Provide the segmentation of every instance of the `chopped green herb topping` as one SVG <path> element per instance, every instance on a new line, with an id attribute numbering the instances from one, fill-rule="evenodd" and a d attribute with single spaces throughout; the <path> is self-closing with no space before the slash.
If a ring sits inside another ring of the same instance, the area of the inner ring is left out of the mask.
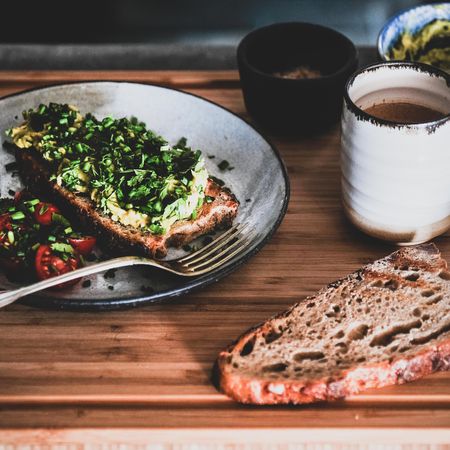
<path id="1" fill-rule="evenodd" d="M 21 220 L 25 218 L 25 216 L 24 212 L 20 211 L 18 211 L 11 214 L 11 219 L 14 220 Z"/>
<path id="2" fill-rule="evenodd" d="M 75 107 L 65 104 L 51 103 L 23 113 L 25 121 L 21 126 L 9 129 L 7 133 L 19 148 L 35 148 L 52 167 L 52 180 L 71 191 L 90 198 L 103 212 L 122 224 L 145 229 L 155 234 L 162 234 L 177 220 L 193 218 L 204 201 L 208 174 L 200 151 L 190 149 L 184 137 L 173 147 L 135 118 L 115 119 L 109 116 L 99 120 L 91 114 L 82 115 Z"/>
<path id="3" fill-rule="evenodd" d="M 73 254 L 74 250 L 72 246 L 69 244 L 67 244 L 59 242 L 54 242 L 56 243 L 51 244 L 52 251 L 53 250 L 57 252 L 69 254 Z"/>

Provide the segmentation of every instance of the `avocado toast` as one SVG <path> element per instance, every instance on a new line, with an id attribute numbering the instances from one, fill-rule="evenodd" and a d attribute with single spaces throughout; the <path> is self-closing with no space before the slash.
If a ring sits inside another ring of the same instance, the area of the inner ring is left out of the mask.
<path id="1" fill-rule="evenodd" d="M 201 152 L 188 147 L 184 138 L 173 147 L 136 119 L 116 119 L 109 117 L 100 120 L 90 114 L 83 116 L 74 106 L 52 103 L 24 112 L 25 123 L 7 131 L 16 146 L 15 154 L 21 177 L 29 189 L 48 198 L 97 237 L 111 254 L 136 254 L 154 257 L 165 257 L 169 246 L 181 246 L 217 228 L 229 226 L 237 214 L 238 202 L 232 193 L 212 179 L 207 172 Z"/>

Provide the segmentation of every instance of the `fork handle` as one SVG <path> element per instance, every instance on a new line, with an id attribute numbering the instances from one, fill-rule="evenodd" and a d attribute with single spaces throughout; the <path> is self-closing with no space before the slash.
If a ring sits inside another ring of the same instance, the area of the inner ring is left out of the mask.
<path id="1" fill-rule="evenodd" d="M 78 269 L 59 276 L 50 278 L 21 288 L 0 293 L 0 308 L 4 307 L 23 297 L 59 284 L 89 275 L 108 270 L 126 266 L 141 265 L 152 265 L 151 260 L 134 256 L 127 256 L 112 259 Z"/>

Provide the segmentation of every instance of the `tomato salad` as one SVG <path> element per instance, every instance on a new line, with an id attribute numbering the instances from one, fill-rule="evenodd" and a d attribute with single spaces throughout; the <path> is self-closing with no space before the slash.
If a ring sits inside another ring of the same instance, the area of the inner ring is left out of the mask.
<path id="1" fill-rule="evenodd" d="M 91 236 L 86 236 L 73 230 L 71 224 L 55 205 L 27 195 L 19 194 L 14 199 L 0 199 L 0 266 L 9 278 L 22 281 L 42 280 L 69 272 L 81 267 L 84 263 L 84 257 L 91 254 L 96 243 L 96 239 Z M 60 288 L 74 284 L 79 280 L 75 280 L 56 286 Z"/>

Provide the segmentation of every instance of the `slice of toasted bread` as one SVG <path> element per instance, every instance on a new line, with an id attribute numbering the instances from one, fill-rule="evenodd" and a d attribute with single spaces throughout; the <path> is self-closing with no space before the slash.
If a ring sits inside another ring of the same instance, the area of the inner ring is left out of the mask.
<path id="1" fill-rule="evenodd" d="M 176 222 L 165 235 L 155 235 L 130 226 L 126 226 L 114 221 L 108 216 L 100 212 L 89 198 L 77 195 L 51 181 L 49 168 L 39 154 L 31 149 L 26 150 L 18 149 L 15 154 L 18 165 L 20 175 L 26 186 L 35 193 L 43 195 L 53 202 L 73 220 L 78 222 L 87 230 L 96 236 L 101 244 L 112 254 L 133 254 L 160 258 L 166 256 L 169 246 L 178 247 L 188 243 L 200 236 L 218 228 L 230 226 L 237 213 L 239 203 L 235 197 L 228 189 L 220 187 L 210 179 L 207 185 L 205 194 L 215 199 L 210 203 L 204 203 L 195 220 L 185 220 Z"/>
<path id="2" fill-rule="evenodd" d="M 450 366 L 450 273 L 435 244 L 426 244 L 415 247 L 404 248 L 367 266 L 343 279 L 331 284 L 316 295 L 305 299 L 287 311 L 248 331 L 231 346 L 220 353 L 215 367 L 218 384 L 225 393 L 239 402 L 261 404 L 309 403 L 316 401 L 337 399 L 371 388 L 408 382 L 439 370 L 448 370 Z"/>

